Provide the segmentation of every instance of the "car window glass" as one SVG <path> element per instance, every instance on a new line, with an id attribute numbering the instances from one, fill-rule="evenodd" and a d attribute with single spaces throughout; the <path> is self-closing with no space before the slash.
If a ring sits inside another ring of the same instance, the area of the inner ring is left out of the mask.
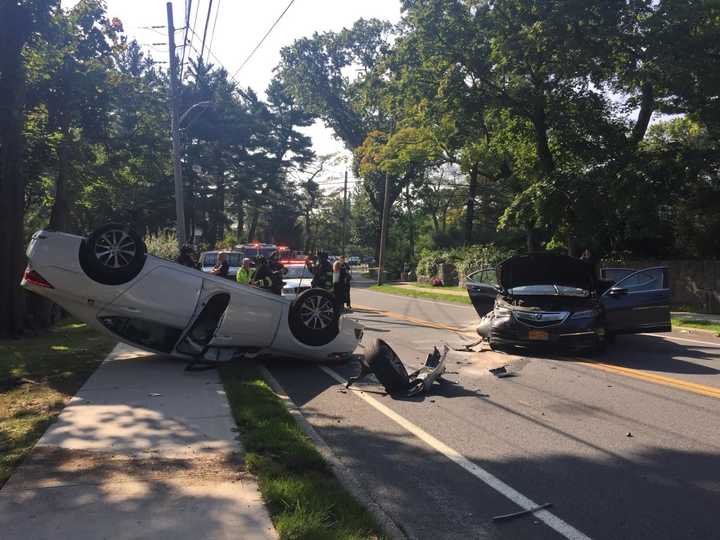
<path id="1" fill-rule="evenodd" d="M 617 282 L 626 277 L 634 273 L 637 270 L 622 268 L 602 268 L 601 271 L 602 279 Z"/>
<path id="2" fill-rule="evenodd" d="M 493 285 L 497 285 L 497 279 L 496 270 L 493 268 L 487 268 L 485 269 L 481 269 L 471 273 L 467 277 L 468 279 L 473 281 L 477 283 L 481 283 Z"/>
<path id="3" fill-rule="evenodd" d="M 312 278 L 313 277 L 310 271 L 304 266 L 287 266 L 287 273 L 284 277 L 287 279 Z"/>
<path id="4" fill-rule="evenodd" d="M 102 317 L 100 320 L 110 331 L 127 340 L 138 345 L 166 353 L 170 352 L 182 333 L 181 329 L 176 328 L 157 323 L 139 319 L 123 317 Z"/>
<path id="5" fill-rule="evenodd" d="M 202 266 L 214 266 L 216 262 L 217 257 L 217 253 L 206 253 L 203 257 L 202 262 Z"/>
<path id="6" fill-rule="evenodd" d="M 616 284 L 617 287 L 624 288 L 631 292 L 637 292 L 661 289 L 664 288 L 663 281 L 663 273 L 662 269 L 651 269 L 649 270 L 639 271 L 623 279 Z"/>
<path id="7" fill-rule="evenodd" d="M 229 266 L 236 267 L 241 265 L 241 257 L 239 253 L 228 253 L 227 258 Z"/>
<path id="8" fill-rule="evenodd" d="M 530 285 L 528 286 L 521 286 L 509 289 L 508 293 L 512 295 L 553 296 L 562 296 L 585 297 L 589 295 L 588 291 L 578 288 L 565 286 L 547 285 Z"/>

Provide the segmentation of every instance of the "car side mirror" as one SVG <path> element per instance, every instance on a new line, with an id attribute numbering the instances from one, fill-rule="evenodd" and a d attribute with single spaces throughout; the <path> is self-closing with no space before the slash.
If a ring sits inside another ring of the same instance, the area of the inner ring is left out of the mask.
<path id="1" fill-rule="evenodd" d="M 609 290 L 608 294 L 611 296 L 622 296 L 627 294 L 628 292 L 626 288 L 618 287 L 613 287 Z"/>

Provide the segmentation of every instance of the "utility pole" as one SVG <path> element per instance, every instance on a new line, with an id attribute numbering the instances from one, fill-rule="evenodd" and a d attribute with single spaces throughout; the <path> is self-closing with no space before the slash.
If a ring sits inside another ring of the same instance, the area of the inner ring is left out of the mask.
<path id="1" fill-rule="evenodd" d="M 347 169 L 345 169 L 344 179 L 343 202 L 342 220 L 341 227 L 342 235 L 341 239 L 342 249 L 341 253 L 344 257 L 346 254 L 346 222 L 348 217 L 347 214 L 347 190 L 348 176 Z"/>
<path id="2" fill-rule="evenodd" d="M 385 249 L 388 225 L 389 201 L 389 175 L 387 172 L 385 176 L 384 197 L 381 231 L 379 258 L 378 273 L 377 284 L 382 286 L 384 277 Z"/>
<path id="3" fill-rule="evenodd" d="M 175 52 L 175 47 L 173 13 L 172 2 L 166 2 L 168 37 L 170 75 L 169 86 L 169 97 L 171 121 L 172 153 L 175 190 L 176 214 L 176 232 L 178 243 L 181 246 L 186 243 L 186 232 L 184 206 L 184 195 L 180 157 L 179 127 L 177 101 L 177 60 Z"/>

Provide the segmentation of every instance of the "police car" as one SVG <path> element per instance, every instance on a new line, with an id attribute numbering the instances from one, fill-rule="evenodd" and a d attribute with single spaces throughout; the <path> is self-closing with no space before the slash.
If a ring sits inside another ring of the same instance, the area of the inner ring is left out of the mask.
<path id="1" fill-rule="evenodd" d="M 313 276 L 309 269 L 305 265 L 304 261 L 295 260 L 293 261 L 281 261 L 287 271 L 283 278 L 284 283 L 282 291 L 282 296 L 290 299 L 294 299 L 301 293 L 311 288 L 311 284 Z"/>

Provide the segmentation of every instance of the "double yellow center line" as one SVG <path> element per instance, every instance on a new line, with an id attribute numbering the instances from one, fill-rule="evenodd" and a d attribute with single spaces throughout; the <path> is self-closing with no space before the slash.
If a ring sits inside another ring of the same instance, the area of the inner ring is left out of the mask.
<path id="1" fill-rule="evenodd" d="M 605 363 L 589 359 L 574 358 L 570 361 L 582 364 L 595 369 L 622 375 L 639 380 L 670 387 L 699 395 L 720 399 L 720 388 L 690 382 L 670 377 L 649 373 L 639 370 Z M 362 312 L 364 311 L 399 320 L 403 320 L 422 327 L 446 330 L 465 335 L 476 335 L 472 329 L 457 327 L 419 319 L 395 312 L 383 310 L 367 306 L 355 306 Z"/>

